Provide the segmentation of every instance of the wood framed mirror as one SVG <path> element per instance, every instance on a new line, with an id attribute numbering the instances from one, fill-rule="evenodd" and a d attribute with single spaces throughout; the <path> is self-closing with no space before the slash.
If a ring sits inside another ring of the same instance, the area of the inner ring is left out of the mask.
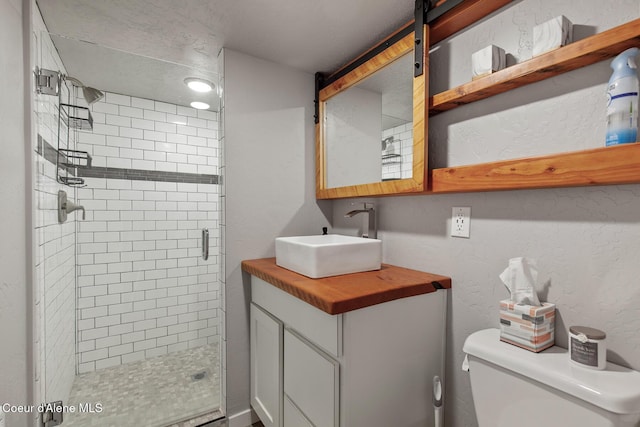
<path id="1" fill-rule="evenodd" d="M 367 53 L 355 60 L 352 67 L 346 66 L 346 72 L 337 72 L 327 78 L 317 89 L 318 115 L 316 126 L 316 199 L 330 199 L 426 192 L 428 181 L 427 158 L 427 133 L 428 61 L 429 31 L 427 25 L 423 26 L 423 73 L 414 78 L 414 62 L 415 34 L 414 25 L 410 24 L 392 35 Z"/>

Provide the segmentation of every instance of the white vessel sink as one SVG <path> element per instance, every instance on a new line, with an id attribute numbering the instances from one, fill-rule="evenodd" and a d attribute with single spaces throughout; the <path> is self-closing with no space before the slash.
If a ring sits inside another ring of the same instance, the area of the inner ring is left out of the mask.
<path id="1" fill-rule="evenodd" d="M 381 240 L 355 237 L 334 234 L 322 235 L 285 237 L 276 238 L 275 244 L 276 254 L 276 265 L 288 269 L 311 278 L 319 278 L 381 269 L 382 249 Z"/>

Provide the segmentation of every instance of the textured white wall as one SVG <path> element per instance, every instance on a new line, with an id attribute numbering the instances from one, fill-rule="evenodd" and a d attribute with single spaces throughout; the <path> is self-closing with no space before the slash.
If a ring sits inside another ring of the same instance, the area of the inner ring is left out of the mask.
<path id="1" fill-rule="evenodd" d="M 330 204 L 315 202 L 313 96 L 314 79 L 312 75 L 225 49 L 224 56 L 224 162 L 223 173 L 226 187 L 224 224 L 225 244 L 225 278 L 227 373 L 227 413 L 233 415 L 249 408 L 249 357 L 248 312 L 250 293 L 248 277 L 242 274 L 240 264 L 241 260 L 274 256 L 274 238 L 279 236 L 318 233 L 329 223 Z M 326 216 L 319 208 L 325 208 Z"/>
<path id="2" fill-rule="evenodd" d="M 538 259 L 541 283 L 550 282 L 543 294 L 546 300 L 557 304 L 557 344 L 567 347 L 567 328 L 571 325 L 584 324 L 605 330 L 608 335 L 609 359 L 640 370 L 640 291 L 638 287 L 640 242 L 640 185 L 556 189 L 387 198 L 378 199 L 379 224 L 385 262 L 452 276 L 453 282 L 449 311 L 446 406 L 447 426 L 476 426 L 468 375 L 459 369 L 463 359 L 462 346 L 465 338 L 476 330 L 498 326 L 498 301 L 508 296 L 498 277 L 511 257 L 526 256 Z M 610 74 L 608 61 L 504 94 L 430 119 L 430 154 L 440 166 L 604 146 L 605 86 Z M 558 2 L 543 0 L 523 0 L 447 41 L 432 55 L 431 86 L 439 91 L 470 80 L 472 52 L 492 43 L 497 44 L 522 59 L 530 57 L 533 25 L 560 14 L 567 16 L 577 27 L 578 34 L 599 32 L 638 17 L 638 0 L 608 2 L 579 0 Z M 471 239 L 449 238 L 451 206 L 471 206 Z M 355 234 L 358 223 L 342 217 L 356 200 L 334 201 L 334 225 L 338 231 Z"/>
<path id="3" fill-rule="evenodd" d="M 0 81 L 0 146 L 2 150 L 0 157 L 0 197 L 5 207 L 1 215 L 0 266 L 0 403 L 28 404 L 29 376 L 30 370 L 28 334 L 29 321 L 27 264 L 29 259 L 27 246 L 28 238 L 27 227 L 31 225 L 30 220 L 26 215 L 28 188 L 27 150 L 25 146 L 25 108 L 24 95 L 25 73 L 23 59 L 23 13 L 27 14 L 29 10 L 20 0 L 0 0 L 0 73 L 3 77 Z M 27 416 L 10 413 L 5 415 L 7 425 L 11 427 L 27 426 Z"/>

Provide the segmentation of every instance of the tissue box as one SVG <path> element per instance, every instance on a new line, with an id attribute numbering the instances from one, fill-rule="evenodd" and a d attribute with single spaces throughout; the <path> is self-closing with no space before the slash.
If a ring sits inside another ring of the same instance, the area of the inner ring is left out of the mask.
<path id="1" fill-rule="evenodd" d="M 533 55 L 534 57 L 546 52 L 553 50 L 566 45 L 572 42 L 572 23 L 566 17 L 561 15 L 534 27 L 533 30 Z"/>
<path id="2" fill-rule="evenodd" d="M 541 306 L 534 306 L 514 303 L 509 300 L 500 301 L 500 340 L 534 352 L 539 352 L 554 345 L 555 339 L 555 305 L 550 303 L 545 303 Z"/>
<path id="3" fill-rule="evenodd" d="M 490 45 L 472 54 L 472 79 L 474 80 L 505 68 L 506 64 L 506 57 L 505 52 L 502 48 L 492 45 Z"/>

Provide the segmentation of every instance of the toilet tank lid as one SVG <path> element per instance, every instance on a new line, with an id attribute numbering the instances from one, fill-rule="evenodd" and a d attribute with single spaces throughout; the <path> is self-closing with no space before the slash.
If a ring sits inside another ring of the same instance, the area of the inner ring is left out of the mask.
<path id="1" fill-rule="evenodd" d="M 621 414 L 633 414 L 640 413 L 640 372 L 636 371 L 608 362 L 605 370 L 601 371 L 575 366 L 570 362 L 568 350 L 555 346 L 540 353 L 534 353 L 500 341 L 500 331 L 496 329 L 486 329 L 471 334 L 464 343 L 463 351 L 469 355 L 481 359 L 559 390 L 614 413 Z"/>

